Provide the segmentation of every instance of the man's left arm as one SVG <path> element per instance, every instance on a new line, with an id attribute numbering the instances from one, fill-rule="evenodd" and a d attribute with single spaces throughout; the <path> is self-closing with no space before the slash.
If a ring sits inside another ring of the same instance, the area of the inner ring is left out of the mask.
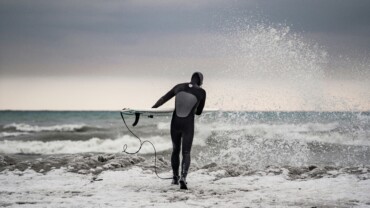
<path id="1" fill-rule="evenodd" d="M 204 95 L 199 104 L 196 111 L 196 115 L 201 115 L 202 112 L 204 108 L 206 99 L 206 93 L 204 90 Z"/>

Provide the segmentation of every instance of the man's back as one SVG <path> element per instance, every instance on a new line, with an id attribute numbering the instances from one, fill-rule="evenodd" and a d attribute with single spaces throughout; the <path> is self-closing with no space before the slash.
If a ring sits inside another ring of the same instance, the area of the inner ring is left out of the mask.
<path id="1" fill-rule="evenodd" d="M 175 102 L 175 111 L 177 116 L 180 117 L 186 117 L 190 115 L 194 115 L 195 111 L 199 107 L 201 107 L 200 112 L 198 115 L 200 114 L 204 106 L 205 95 L 205 91 L 201 88 L 190 83 L 184 83 L 178 85 L 174 87 L 174 93 L 176 97 Z"/>

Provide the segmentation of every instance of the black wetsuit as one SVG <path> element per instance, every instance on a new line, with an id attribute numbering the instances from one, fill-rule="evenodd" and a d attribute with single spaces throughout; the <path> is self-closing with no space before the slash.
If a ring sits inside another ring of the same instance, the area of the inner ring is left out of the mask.
<path id="1" fill-rule="evenodd" d="M 173 150 L 171 158 L 171 163 L 173 171 L 174 176 L 179 176 L 179 167 L 180 159 L 179 157 L 182 143 L 182 166 L 181 176 L 186 177 L 190 164 L 190 154 L 193 140 L 194 132 L 194 120 L 195 114 L 200 115 L 202 112 L 205 104 L 206 96 L 206 91 L 197 85 L 202 83 L 198 79 L 198 83 L 192 79 L 192 83 L 183 83 L 177 85 L 166 94 L 158 100 L 158 102 L 152 107 L 154 108 L 158 107 L 166 102 L 175 96 L 175 109 L 172 117 L 171 126 L 171 135 L 173 146 Z"/>

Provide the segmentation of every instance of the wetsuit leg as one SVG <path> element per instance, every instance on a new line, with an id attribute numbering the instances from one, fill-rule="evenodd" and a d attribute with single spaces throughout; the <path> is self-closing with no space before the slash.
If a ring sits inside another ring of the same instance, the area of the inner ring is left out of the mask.
<path id="1" fill-rule="evenodd" d="M 172 123 L 171 128 L 171 136 L 173 147 L 173 149 L 171 157 L 171 164 L 174 176 L 179 176 L 180 155 L 181 145 L 181 136 L 182 136 L 181 132 L 176 129 Z M 173 121 L 172 122 L 173 124 Z"/>
<path id="2" fill-rule="evenodd" d="M 182 168 L 181 175 L 185 177 L 186 177 L 190 166 L 191 158 L 191 154 L 190 156 L 191 151 L 194 133 L 194 121 L 190 121 L 193 119 L 188 119 L 190 120 L 187 124 L 186 128 L 184 129 L 182 141 Z"/>

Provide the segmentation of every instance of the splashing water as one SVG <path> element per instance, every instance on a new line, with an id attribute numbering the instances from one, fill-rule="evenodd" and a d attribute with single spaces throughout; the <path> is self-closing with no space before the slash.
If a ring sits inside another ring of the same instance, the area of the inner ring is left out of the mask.
<path id="1" fill-rule="evenodd" d="M 328 53 L 321 47 L 307 40 L 297 33 L 291 32 L 289 27 L 284 25 L 270 25 L 265 23 L 247 22 L 243 21 L 236 24 L 232 23 L 218 39 L 219 53 L 223 55 L 226 70 L 217 73 L 220 78 L 216 81 L 223 84 L 222 90 L 217 84 L 217 93 L 221 95 L 214 105 L 233 109 L 258 111 L 263 110 L 277 111 L 286 110 L 312 111 L 333 110 L 337 106 L 324 90 L 325 80 L 325 68 L 328 61 Z M 267 124 L 270 120 L 250 122 L 251 117 L 241 112 L 215 118 L 220 126 L 232 126 L 230 130 L 222 131 L 214 130 L 206 142 L 209 148 L 200 152 L 198 160 L 203 161 L 210 161 L 222 164 L 245 164 L 259 169 L 268 165 L 285 165 L 300 166 L 315 163 L 334 164 L 346 164 L 363 163 L 369 153 L 369 147 L 358 150 L 349 146 L 357 144 L 355 140 L 351 141 L 351 138 L 359 139 L 357 131 L 353 129 L 347 134 L 338 133 L 334 128 L 325 133 L 317 129 L 309 133 L 300 132 L 300 125 L 293 125 L 297 122 L 302 122 L 300 117 L 288 122 L 293 122 L 292 126 L 286 125 L 279 119 Z M 302 125 L 309 126 L 310 122 L 314 125 L 324 128 L 328 125 L 336 126 L 335 120 L 328 124 L 322 121 L 323 117 L 318 117 Z M 361 137 L 362 144 L 368 144 L 368 130 L 365 130 L 364 137 Z M 367 129 L 368 121 L 360 125 Z M 351 151 L 359 151 L 358 155 L 352 153 Z M 326 142 L 340 144 L 327 145 Z M 341 150 L 344 154 L 337 154 Z M 257 123 L 259 127 L 253 128 Z M 263 124 L 267 127 L 260 128 Z M 350 128 L 356 128 L 356 124 Z"/>
<path id="2" fill-rule="evenodd" d="M 324 96 L 322 90 L 324 75 L 323 67 L 327 61 L 328 53 L 317 45 L 310 42 L 298 34 L 291 32 L 289 27 L 284 25 L 271 25 L 264 23 L 258 23 L 251 21 L 243 21 L 237 25 L 233 25 L 223 30 L 225 31 L 217 40 L 218 49 L 224 61 L 225 69 L 214 73 L 219 73 L 217 83 L 221 83 L 225 87 L 221 90 L 223 94 L 217 101 L 215 105 L 227 108 L 247 110 L 308 110 L 326 108 L 323 102 Z"/>
<path id="3" fill-rule="evenodd" d="M 205 142 L 205 147 L 196 156 L 197 163 L 201 164 L 213 162 L 223 165 L 245 165 L 249 167 L 259 169 L 270 165 L 285 166 L 332 165 L 336 166 L 351 165 L 360 165 L 369 164 L 368 158 L 370 155 L 370 137 L 369 113 L 333 112 L 223 112 L 213 117 L 200 120 L 200 129 L 204 130 L 204 124 L 211 123 L 212 129 Z"/>
<path id="4" fill-rule="evenodd" d="M 297 79 L 305 81 L 322 78 L 321 64 L 326 62 L 326 52 L 320 49 L 317 45 L 313 45 L 305 42 L 302 37 L 294 33 L 290 33 L 290 28 L 287 26 L 279 25 L 275 27 L 268 25 L 258 23 L 254 25 L 248 25 L 243 29 L 238 27 L 235 31 L 231 31 L 227 43 L 230 47 L 232 63 L 228 70 L 236 72 L 237 76 L 241 76 L 246 78 L 251 77 L 258 79 L 268 80 L 275 79 L 283 79 L 289 81 L 296 81 Z"/>

